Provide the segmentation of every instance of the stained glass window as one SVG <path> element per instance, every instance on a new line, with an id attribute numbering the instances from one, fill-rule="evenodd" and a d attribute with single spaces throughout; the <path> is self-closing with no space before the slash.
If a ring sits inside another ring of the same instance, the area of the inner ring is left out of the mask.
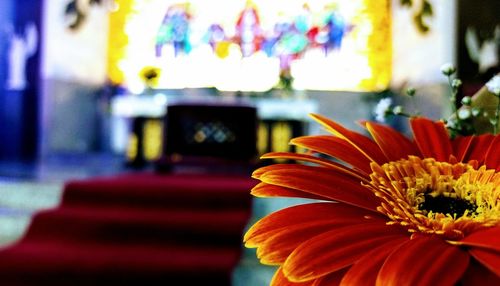
<path id="1" fill-rule="evenodd" d="M 290 83 L 294 89 L 366 91 L 385 89 L 389 84 L 391 69 L 391 37 L 390 1 L 353 0 L 210 0 L 193 0 L 181 2 L 170 0 L 117 0 L 117 10 L 110 14 L 109 60 L 108 73 L 111 81 L 137 91 L 145 87 L 144 67 L 153 67 L 159 71 L 154 86 L 158 88 L 181 88 L 212 87 L 222 90 L 265 91 L 277 86 L 283 78 L 293 79 Z"/>

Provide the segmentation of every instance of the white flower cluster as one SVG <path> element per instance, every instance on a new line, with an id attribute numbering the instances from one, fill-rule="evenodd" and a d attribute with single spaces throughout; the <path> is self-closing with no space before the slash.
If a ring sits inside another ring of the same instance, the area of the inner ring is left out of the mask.
<path id="1" fill-rule="evenodd" d="M 379 101 L 374 110 L 375 119 L 379 122 L 385 122 L 385 118 L 390 110 L 390 107 L 392 103 L 392 99 L 390 98 L 384 98 Z"/>
<path id="2" fill-rule="evenodd" d="M 456 72 L 456 68 L 453 64 L 449 63 L 446 63 L 441 66 L 441 71 L 444 75 L 449 76 L 455 73 Z"/>
<path id="3" fill-rule="evenodd" d="M 500 75 L 498 74 L 496 75 L 486 83 L 486 86 L 489 91 L 497 96 L 500 96 Z"/>

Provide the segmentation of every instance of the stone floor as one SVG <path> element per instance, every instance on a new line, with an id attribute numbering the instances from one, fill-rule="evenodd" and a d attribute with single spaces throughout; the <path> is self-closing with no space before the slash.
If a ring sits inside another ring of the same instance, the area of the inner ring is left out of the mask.
<path id="1" fill-rule="evenodd" d="M 62 183 L 54 183 L 30 182 L 14 180 L 4 180 L 0 181 L 0 247 L 13 242 L 21 237 L 28 226 L 32 215 L 36 211 L 56 206 L 59 202 L 62 188 Z"/>
<path id="2" fill-rule="evenodd" d="M 21 237 L 28 226 L 33 213 L 39 210 L 56 206 L 59 202 L 64 182 L 68 180 L 111 174 L 127 171 L 124 167 L 122 157 L 106 154 L 73 154 L 71 155 L 60 155 L 48 157 L 42 163 L 38 162 L 27 163 L 23 162 L 0 161 L 0 246 L 14 242 Z"/>

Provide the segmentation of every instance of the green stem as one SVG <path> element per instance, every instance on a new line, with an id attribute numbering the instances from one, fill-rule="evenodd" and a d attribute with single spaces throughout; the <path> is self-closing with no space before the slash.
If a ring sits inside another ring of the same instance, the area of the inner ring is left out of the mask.
<path id="1" fill-rule="evenodd" d="M 451 95 L 450 102 L 451 100 L 452 109 L 456 119 L 458 129 L 460 129 L 461 124 L 460 123 L 460 119 L 458 115 L 458 109 L 456 105 L 456 100 L 457 90 L 454 88 L 453 87 L 452 82 L 451 75 L 448 76 L 448 80 L 449 84 L 452 94 Z"/>
<path id="2" fill-rule="evenodd" d="M 420 115 L 420 112 L 417 107 L 415 96 L 412 96 L 412 101 L 411 99 L 412 105 L 412 107 L 414 111 L 414 113 L 416 116 Z"/>
<path id="3" fill-rule="evenodd" d="M 393 113 L 394 115 L 399 116 L 410 118 L 417 116 L 415 115 L 414 115 L 402 112 L 402 113 L 395 114 Z"/>
<path id="4" fill-rule="evenodd" d="M 493 127 L 493 133 L 495 136 L 498 132 L 497 128 L 498 129 L 500 113 L 500 98 L 499 96 L 498 101 L 495 114 L 495 123 Z"/>

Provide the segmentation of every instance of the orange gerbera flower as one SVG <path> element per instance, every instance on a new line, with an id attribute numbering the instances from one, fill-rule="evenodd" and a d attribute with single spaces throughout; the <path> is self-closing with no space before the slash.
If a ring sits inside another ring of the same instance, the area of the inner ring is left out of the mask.
<path id="1" fill-rule="evenodd" d="M 247 232 L 244 239 L 247 247 L 256 247 L 261 263 L 279 266 L 271 283 L 275 285 L 453 285 L 500 285 L 500 151 L 500 136 L 487 135 L 450 138 L 443 123 L 421 118 L 411 118 L 414 142 L 387 126 L 369 122 L 362 123 L 374 140 L 318 115 L 311 115 L 334 135 L 307 136 L 294 139 L 290 143 L 336 159 L 332 160 L 310 154 L 278 153 L 265 154 L 264 158 L 283 158 L 306 162 L 309 164 L 276 164 L 257 169 L 253 176 L 261 181 L 251 192 L 257 197 L 297 197 L 322 200 L 318 202 L 289 207 L 271 214 L 254 224 Z"/>

